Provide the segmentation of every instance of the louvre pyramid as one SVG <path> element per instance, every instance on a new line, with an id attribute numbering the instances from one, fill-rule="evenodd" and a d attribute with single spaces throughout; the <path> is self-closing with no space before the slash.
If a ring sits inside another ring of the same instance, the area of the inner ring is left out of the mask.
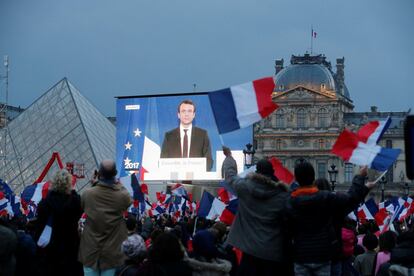
<path id="1" fill-rule="evenodd" d="M 84 188 L 101 160 L 108 158 L 115 159 L 115 126 L 91 104 L 65 77 L 46 92 L 32 104 L 22 113 L 9 123 L 6 142 L 0 140 L 0 147 L 2 151 L 6 148 L 6 160 L 0 170 L 1 178 L 5 180 L 16 193 L 22 191 L 24 187 L 33 183 L 40 175 L 54 152 L 58 152 L 64 164 L 67 162 L 84 163 L 85 167 L 85 179 L 79 179 L 77 183 L 78 192 Z M 51 179 L 58 168 L 56 161 L 44 180 Z"/>

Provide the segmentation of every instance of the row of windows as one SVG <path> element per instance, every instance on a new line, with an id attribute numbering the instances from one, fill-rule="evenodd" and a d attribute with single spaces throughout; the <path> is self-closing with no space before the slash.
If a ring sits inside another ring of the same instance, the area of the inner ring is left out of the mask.
<path id="1" fill-rule="evenodd" d="M 296 124 L 298 128 L 303 128 L 307 127 L 307 122 L 308 112 L 303 108 L 301 108 L 296 111 Z M 321 127 L 328 127 L 329 120 L 328 119 L 328 112 L 325 108 L 321 108 L 318 112 L 317 114 L 318 126 Z M 276 127 L 278 128 L 282 128 L 286 127 L 286 123 L 287 117 L 291 115 L 286 114 L 282 111 L 278 111 L 277 113 L 276 111 Z M 269 119 L 268 124 L 270 124 L 270 122 L 271 118 L 269 116 Z M 270 125 L 266 126 L 270 127 Z"/>
<path id="2" fill-rule="evenodd" d="M 330 147 L 330 143 L 325 141 L 325 139 L 318 139 L 315 143 L 315 147 L 317 147 L 317 149 L 325 149 Z M 283 144 L 282 139 L 276 139 L 276 142 L 272 141 L 270 145 L 272 146 L 270 147 L 274 147 L 278 150 L 283 150 L 284 148 Z M 295 146 L 297 146 L 301 147 L 305 146 L 302 140 L 299 140 Z M 259 148 L 263 148 L 263 140 L 259 141 L 258 146 Z"/>

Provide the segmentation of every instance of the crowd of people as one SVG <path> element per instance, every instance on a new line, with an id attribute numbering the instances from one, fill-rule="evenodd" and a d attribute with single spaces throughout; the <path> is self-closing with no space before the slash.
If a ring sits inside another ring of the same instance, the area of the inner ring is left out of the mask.
<path id="1" fill-rule="evenodd" d="M 103 160 L 98 173 L 91 186 L 80 195 L 71 187 L 72 177 L 65 169 L 57 172 L 53 179 L 47 196 L 38 205 L 36 218 L 29 221 L 23 216 L 0 219 L 0 275 L 185 275 L 409 275 L 414 272 L 414 230 L 409 217 L 400 228 L 380 232 L 374 221 L 360 223 L 349 218 L 348 214 L 362 203 L 369 191 L 376 185 L 367 181 L 367 168 L 363 167 L 355 177 L 347 194 L 332 192 L 324 179 L 315 179 L 315 171 L 311 164 L 305 161 L 296 165 L 294 171 L 297 187 L 290 187 L 277 180 L 271 163 L 264 159 L 257 162 L 256 171 L 240 178 L 234 166 L 227 166 L 223 174 L 239 201 L 237 214 L 232 226 L 198 217 L 183 216 L 178 220 L 168 214 L 138 217 L 134 214 L 124 215 L 131 203 L 129 192 L 116 180 L 117 170 L 113 160 Z M 80 218 L 84 212 L 87 218 Z"/>

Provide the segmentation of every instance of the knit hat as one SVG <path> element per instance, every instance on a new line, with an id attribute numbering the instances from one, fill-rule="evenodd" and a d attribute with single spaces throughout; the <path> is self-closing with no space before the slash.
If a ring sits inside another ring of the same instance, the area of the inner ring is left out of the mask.
<path id="1" fill-rule="evenodd" d="M 137 234 L 134 234 L 130 236 L 122 243 L 121 248 L 123 252 L 127 257 L 132 258 L 139 257 L 146 253 L 147 249 L 146 250 L 145 242 L 142 237 Z"/>
<path id="2" fill-rule="evenodd" d="M 209 260 L 210 259 L 217 257 L 218 252 L 215 243 L 215 238 L 213 234 L 209 231 L 207 230 L 199 230 L 193 238 L 193 244 L 194 252 L 196 256 L 201 256 Z"/>

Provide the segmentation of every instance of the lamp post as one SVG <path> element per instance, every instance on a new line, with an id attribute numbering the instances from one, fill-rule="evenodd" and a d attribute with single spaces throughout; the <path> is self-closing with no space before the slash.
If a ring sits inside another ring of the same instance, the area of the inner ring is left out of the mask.
<path id="1" fill-rule="evenodd" d="M 246 168 L 250 168 L 253 164 L 253 159 L 255 152 L 255 150 L 251 148 L 254 146 L 250 143 L 249 143 L 247 144 L 246 145 L 246 149 L 243 150 L 244 158 L 244 163 L 246 167 Z"/>
<path id="2" fill-rule="evenodd" d="M 330 166 L 331 170 L 328 170 L 330 180 L 332 187 L 332 191 L 336 190 L 335 189 L 336 178 L 338 173 L 338 170 L 336 170 L 336 166 L 333 164 Z"/>
<path id="3" fill-rule="evenodd" d="M 383 176 L 379 181 L 379 182 L 381 185 L 381 202 L 384 202 L 385 198 L 384 192 L 385 190 L 385 185 L 387 182 L 387 180 L 385 176 Z"/>
<path id="4" fill-rule="evenodd" d="M 408 198 L 409 193 L 409 189 L 408 182 L 403 181 L 405 180 L 404 173 L 402 170 L 400 173 L 400 181 L 405 184 L 404 185 L 405 194 Z"/>

